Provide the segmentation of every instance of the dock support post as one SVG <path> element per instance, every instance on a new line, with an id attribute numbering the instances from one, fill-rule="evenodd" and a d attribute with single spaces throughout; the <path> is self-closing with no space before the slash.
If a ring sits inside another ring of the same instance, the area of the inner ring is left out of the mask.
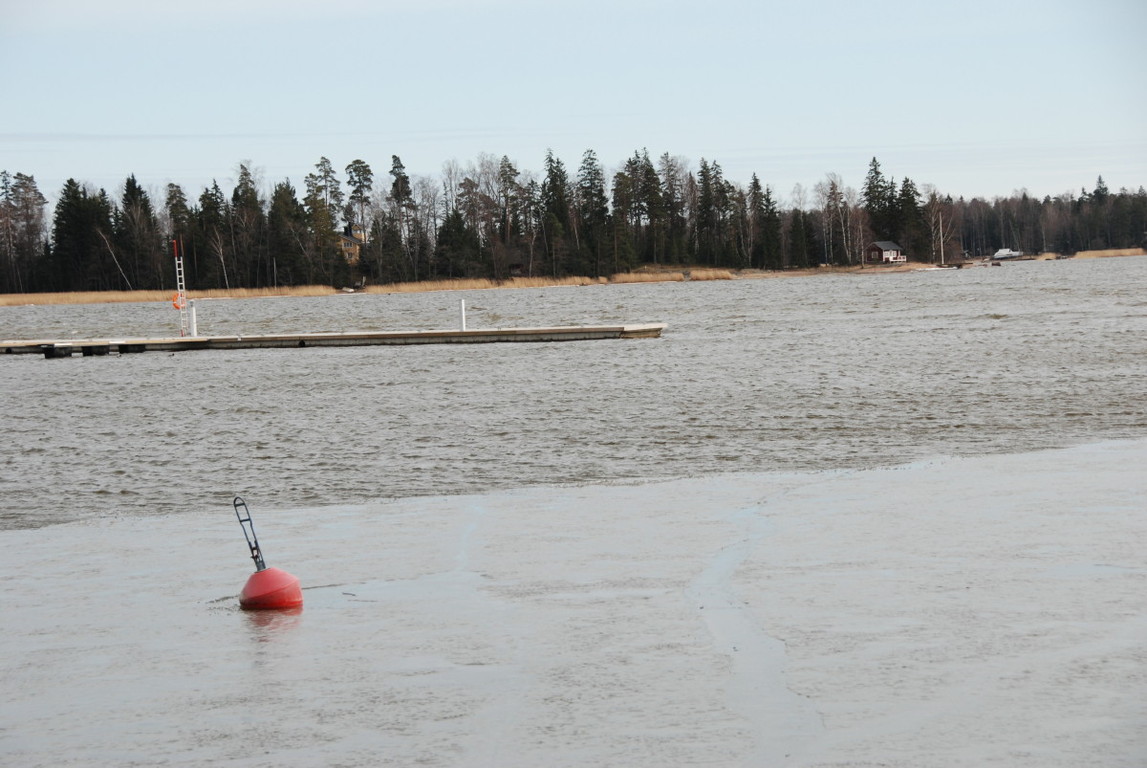
<path id="1" fill-rule="evenodd" d="M 460 308 L 461 328 L 462 332 L 467 330 L 466 320 L 465 303 L 464 299 L 460 301 Z"/>

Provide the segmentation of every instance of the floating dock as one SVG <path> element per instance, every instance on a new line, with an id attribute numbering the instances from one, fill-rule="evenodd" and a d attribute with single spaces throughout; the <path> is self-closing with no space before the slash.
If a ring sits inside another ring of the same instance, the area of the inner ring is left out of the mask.
<path id="1" fill-rule="evenodd" d="M 74 353 L 86 356 L 118 355 L 157 351 L 175 352 L 216 349 L 303 348 L 316 347 L 468 343 L 547 342 L 620 339 L 655 338 L 660 336 L 666 324 L 641 324 L 637 325 L 606 326 L 386 332 L 344 332 L 283 334 L 248 336 L 202 336 L 171 338 L 139 338 L 71 340 L 0 340 L 0 354 L 41 354 L 46 358 L 71 357 Z"/>

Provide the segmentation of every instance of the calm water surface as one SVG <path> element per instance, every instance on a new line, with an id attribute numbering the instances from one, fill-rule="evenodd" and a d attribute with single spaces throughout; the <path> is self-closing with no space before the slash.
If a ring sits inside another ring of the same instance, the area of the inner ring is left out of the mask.
<path id="1" fill-rule="evenodd" d="M 183 514 L 228 507 L 232 494 L 243 494 L 263 508 L 347 504 L 399 497 L 469 493 L 523 486 L 610 482 L 731 472 L 884 466 L 930 456 L 1015 452 L 1147 435 L 1147 258 L 1019 263 L 991 269 L 648 285 L 198 302 L 200 332 L 206 335 L 455 328 L 460 298 L 466 300 L 470 328 L 668 322 L 664 336 L 656 340 L 192 352 L 47 360 L 25 355 L 0 358 L 4 440 L 0 444 L 0 528 L 32 527 L 95 516 Z M 171 336 L 178 315 L 165 303 L 0 308 L 0 338 Z"/>

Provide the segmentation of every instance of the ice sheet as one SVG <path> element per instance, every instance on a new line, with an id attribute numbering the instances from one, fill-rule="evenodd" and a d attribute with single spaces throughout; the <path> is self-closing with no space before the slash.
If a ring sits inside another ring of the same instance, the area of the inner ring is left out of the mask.
<path id="1" fill-rule="evenodd" d="M 0 764 L 21 766 L 204 765 L 253 766 L 1141 766 L 1147 763 L 1147 472 L 1147 441 L 1139 439 L 1028 454 L 921 461 L 906 466 L 858 471 L 710 476 L 656 483 L 534 488 L 475 496 L 409 499 L 361 506 L 272 509 L 247 496 L 268 563 L 301 577 L 306 603 L 296 614 L 243 613 L 235 598 L 251 569 L 242 535 L 229 507 L 164 518 L 124 517 L 0 533 L 4 631 L 0 636 Z"/>

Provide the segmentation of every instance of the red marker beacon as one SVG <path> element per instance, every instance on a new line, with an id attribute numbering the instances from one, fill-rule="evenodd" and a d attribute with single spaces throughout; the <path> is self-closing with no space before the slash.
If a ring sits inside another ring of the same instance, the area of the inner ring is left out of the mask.
<path id="1" fill-rule="evenodd" d="M 299 580 L 294 576 L 280 569 L 266 566 L 255 533 L 249 511 L 245 502 L 241 497 L 235 496 L 233 505 L 251 552 L 251 556 L 256 566 L 256 572 L 250 576 L 239 596 L 240 607 L 245 610 L 272 610 L 296 608 L 302 605 L 303 599 Z"/>

